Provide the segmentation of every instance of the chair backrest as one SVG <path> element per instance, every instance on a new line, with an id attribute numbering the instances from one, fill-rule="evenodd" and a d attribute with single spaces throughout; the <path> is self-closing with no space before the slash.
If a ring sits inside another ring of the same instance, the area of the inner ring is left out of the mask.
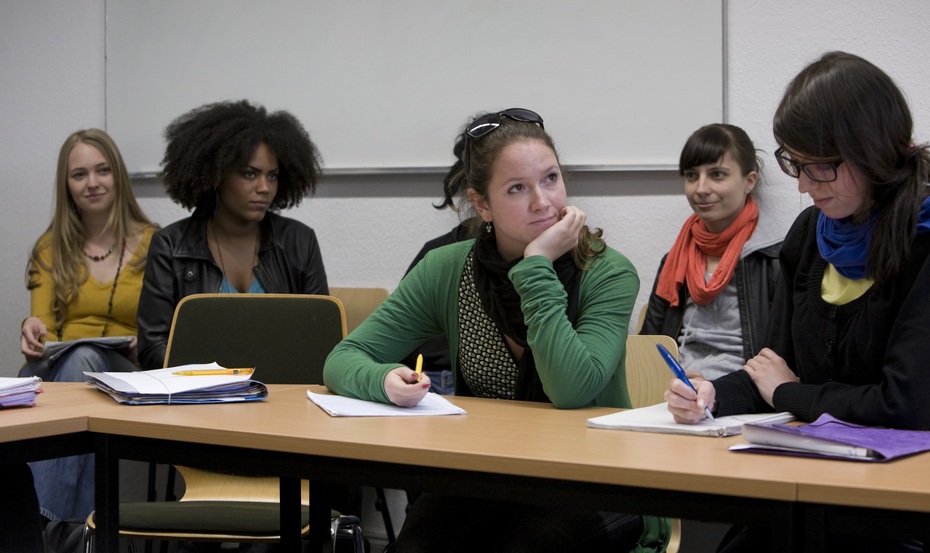
<path id="1" fill-rule="evenodd" d="M 287 294 L 198 294 L 184 297 L 176 308 L 168 342 L 165 366 L 170 367 L 187 364 L 216 362 L 225 367 L 256 367 L 256 379 L 266 383 L 285 384 L 322 384 L 323 365 L 327 356 L 346 334 L 345 311 L 340 301 L 332 296 Z"/>
<path id="2" fill-rule="evenodd" d="M 664 392 L 668 387 L 669 381 L 673 378 L 673 374 L 657 349 L 655 344 L 662 344 L 673 355 L 677 358 L 678 354 L 677 344 L 672 337 L 661 335 L 629 335 L 626 342 L 626 378 L 631 401 L 634 408 L 642 407 L 664 402 Z"/>
<path id="3" fill-rule="evenodd" d="M 330 287 L 330 294 L 340 300 L 345 307 L 346 317 L 347 333 L 350 333 L 388 297 L 388 291 L 384 288 L 346 287 Z"/>

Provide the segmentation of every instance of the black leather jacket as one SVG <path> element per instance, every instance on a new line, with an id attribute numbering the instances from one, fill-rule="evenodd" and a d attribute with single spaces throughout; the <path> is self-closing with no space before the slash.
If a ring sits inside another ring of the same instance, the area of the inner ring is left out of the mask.
<path id="1" fill-rule="evenodd" d="M 747 360 L 756 355 L 763 346 L 763 339 L 780 271 L 778 255 L 781 246 L 781 242 L 752 252 L 738 262 L 733 277 L 736 284 L 741 325 L 744 356 Z M 670 303 L 656 294 L 657 283 L 666 259 L 663 256 L 649 300 L 641 334 L 658 334 L 671 336 L 677 341 L 681 331 L 686 302 L 689 296 L 687 286 L 682 286 L 679 295 L 679 305 L 672 307 Z"/>
<path id="2" fill-rule="evenodd" d="M 214 261 L 207 243 L 206 225 L 209 219 L 196 210 L 192 216 L 174 223 L 156 232 L 151 239 L 138 309 L 138 342 L 139 364 L 145 369 L 155 369 L 163 366 L 169 332 L 175 308 L 181 299 L 191 294 L 219 292 L 223 276 L 222 271 Z M 319 245 L 314 230 L 298 221 L 268 212 L 261 224 L 261 245 L 254 274 L 267 293 L 329 294 L 328 285 Z"/>

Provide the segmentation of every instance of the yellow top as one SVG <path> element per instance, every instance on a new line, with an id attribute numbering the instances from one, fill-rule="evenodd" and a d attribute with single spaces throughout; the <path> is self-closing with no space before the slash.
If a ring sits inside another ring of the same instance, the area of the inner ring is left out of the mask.
<path id="1" fill-rule="evenodd" d="M 828 264 L 825 270 L 821 285 L 821 293 L 823 300 L 832 305 L 844 305 L 862 296 L 875 282 L 871 279 L 866 278 L 854 280 L 844 277 L 838 272 L 832 264 Z"/>
<path id="2" fill-rule="evenodd" d="M 134 266 L 147 254 L 154 227 L 147 227 L 138 246 L 130 260 L 124 259 L 113 301 L 113 307 L 107 331 L 107 336 L 137 336 L 136 318 L 144 271 L 134 270 Z M 76 299 L 69 305 L 62 331 L 61 341 L 101 336 L 107 317 L 108 305 L 113 281 L 100 282 L 88 275 L 87 281 L 79 287 Z M 59 340 L 56 333 L 56 320 L 51 308 L 53 289 L 52 274 L 37 266 L 37 286 L 31 290 L 31 315 L 41 319 L 48 329 L 47 341 Z M 38 255 L 44 264 L 51 266 L 51 244 L 47 233 L 41 239 L 43 245 Z"/>

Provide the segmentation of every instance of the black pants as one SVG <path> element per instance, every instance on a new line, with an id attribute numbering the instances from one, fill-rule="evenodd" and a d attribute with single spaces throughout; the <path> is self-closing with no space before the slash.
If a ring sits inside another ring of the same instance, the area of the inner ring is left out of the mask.
<path id="1" fill-rule="evenodd" d="M 12 465 L 0 465 L 0 522 L 0 550 L 18 553 L 43 553 L 42 524 L 32 473 L 26 462 Z"/>
<path id="2" fill-rule="evenodd" d="M 625 552 L 633 548 L 643 531 L 642 516 L 586 510 L 544 507 L 508 502 L 499 502 L 477 499 L 422 494 L 410 508 L 398 538 L 386 551 L 393 553 L 484 552 L 528 553 Z"/>

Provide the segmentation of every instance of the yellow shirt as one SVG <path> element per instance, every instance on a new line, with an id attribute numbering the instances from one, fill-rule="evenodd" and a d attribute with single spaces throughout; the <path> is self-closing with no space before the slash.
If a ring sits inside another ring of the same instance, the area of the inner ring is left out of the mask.
<path id="1" fill-rule="evenodd" d="M 844 305 L 862 296 L 875 282 L 871 279 L 866 278 L 854 280 L 844 277 L 837 271 L 833 265 L 828 263 L 821 284 L 821 293 L 823 300 L 832 305 Z"/>
<path id="2" fill-rule="evenodd" d="M 56 320 L 51 308 L 53 289 L 51 273 L 37 266 L 36 287 L 31 290 L 31 313 L 45 324 L 48 330 L 47 341 L 65 341 L 81 338 L 101 336 L 107 320 L 108 305 L 113 283 L 112 279 L 106 282 L 100 282 L 89 276 L 84 284 L 79 287 L 77 296 L 68 307 L 60 339 L 56 333 Z M 110 336 L 137 336 L 137 322 L 136 318 L 144 271 L 132 268 L 147 255 L 154 227 L 149 227 L 144 230 L 142 238 L 131 259 L 124 259 L 113 300 L 113 306 L 106 334 Z M 44 247 L 38 252 L 41 262 L 51 267 L 51 245 L 47 234 L 41 238 Z"/>

